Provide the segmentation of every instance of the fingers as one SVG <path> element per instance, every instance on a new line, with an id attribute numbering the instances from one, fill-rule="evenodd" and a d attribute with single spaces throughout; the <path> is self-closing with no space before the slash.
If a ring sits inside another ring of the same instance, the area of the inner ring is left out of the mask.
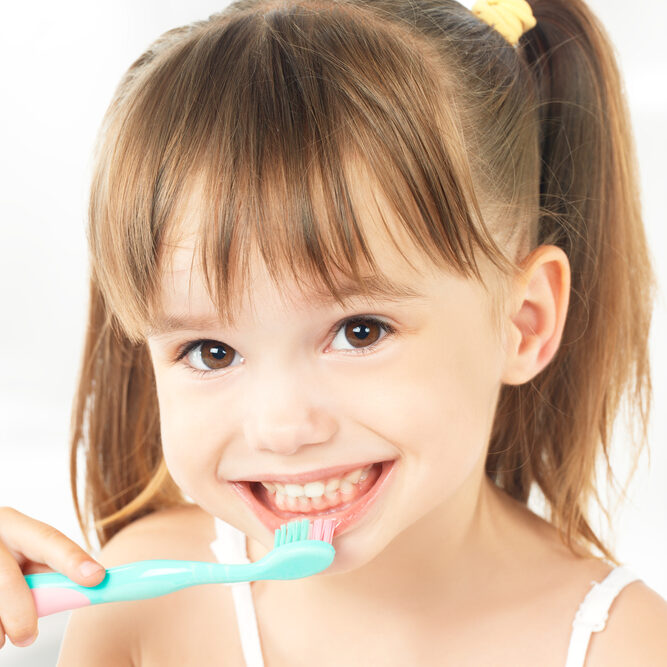
<path id="1" fill-rule="evenodd" d="M 105 575 L 105 569 L 94 560 L 78 545 L 52 526 L 27 516 L 12 508 L 0 507 L 0 648 L 5 644 L 5 632 L 15 646 L 26 646 L 33 642 L 38 633 L 37 614 L 33 598 L 19 563 L 26 563 L 26 571 L 54 571 L 61 572 L 77 583 L 86 586 L 94 586 L 101 582 Z"/>
<path id="2" fill-rule="evenodd" d="M 4 628 L 1 645 L 4 645 L 4 634 L 5 632 L 15 646 L 28 646 L 36 638 L 38 631 L 36 608 L 29 588 L 24 578 L 18 563 L 0 542 L 0 622 Z"/>
<path id="3" fill-rule="evenodd" d="M 78 544 L 50 525 L 30 517 L 10 507 L 0 507 L 0 541 L 11 550 L 38 565 L 45 564 L 54 571 L 61 572 L 80 585 L 93 586 L 101 582 L 104 577 L 104 567 L 88 555 Z"/>

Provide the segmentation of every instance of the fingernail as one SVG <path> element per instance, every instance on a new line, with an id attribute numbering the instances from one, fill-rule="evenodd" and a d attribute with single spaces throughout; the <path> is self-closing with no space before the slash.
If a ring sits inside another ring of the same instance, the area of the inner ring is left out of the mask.
<path id="1" fill-rule="evenodd" d="M 105 569 L 93 561 L 87 561 L 80 565 L 79 570 L 83 577 L 87 577 L 92 575 Z"/>
<path id="2" fill-rule="evenodd" d="M 21 642 L 13 642 L 13 644 L 17 647 L 26 647 L 32 644 L 36 639 L 39 633 L 35 633 L 34 635 L 27 640 L 25 640 Z"/>

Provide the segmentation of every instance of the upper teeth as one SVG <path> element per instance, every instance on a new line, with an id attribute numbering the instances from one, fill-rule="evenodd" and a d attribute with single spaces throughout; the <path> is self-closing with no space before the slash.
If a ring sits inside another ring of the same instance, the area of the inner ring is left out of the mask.
<path id="1" fill-rule="evenodd" d="M 373 465 L 369 465 L 364 468 L 357 469 L 349 473 L 342 478 L 332 478 L 325 481 L 320 481 L 310 482 L 303 485 L 290 483 L 286 484 L 275 482 L 261 482 L 264 487 L 271 493 L 276 493 L 296 498 L 302 496 L 313 498 L 322 497 L 325 493 L 330 494 L 334 493 L 339 489 L 343 492 L 350 492 L 353 485 L 366 479 L 370 470 Z"/>

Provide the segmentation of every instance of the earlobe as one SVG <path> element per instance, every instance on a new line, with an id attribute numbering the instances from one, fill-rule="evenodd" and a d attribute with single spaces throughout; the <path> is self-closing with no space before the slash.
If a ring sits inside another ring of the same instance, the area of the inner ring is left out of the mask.
<path id="1" fill-rule="evenodd" d="M 509 332 L 504 371 L 500 381 L 504 384 L 519 385 L 532 379 L 551 361 L 559 346 L 566 319 L 570 288 L 570 268 L 568 259 L 563 250 L 554 245 L 543 245 L 532 251 L 521 263 L 522 271 L 516 278 L 512 301 L 514 305 L 507 324 Z"/>

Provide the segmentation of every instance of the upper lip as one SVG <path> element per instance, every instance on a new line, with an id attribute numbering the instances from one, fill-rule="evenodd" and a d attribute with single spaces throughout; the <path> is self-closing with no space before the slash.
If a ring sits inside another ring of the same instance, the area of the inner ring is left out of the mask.
<path id="1" fill-rule="evenodd" d="M 304 484 L 309 482 L 341 476 L 345 473 L 356 469 L 379 463 L 379 461 L 368 461 L 355 464 L 349 464 L 315 470 L 296 474 L 284 475 L 268 474 L 256 475 L 251 478 L 247 477 L 235 480 L 228 480 L 232 482 L 277 482 L 287 484 L 291 483 L 296 484 Z"/>

